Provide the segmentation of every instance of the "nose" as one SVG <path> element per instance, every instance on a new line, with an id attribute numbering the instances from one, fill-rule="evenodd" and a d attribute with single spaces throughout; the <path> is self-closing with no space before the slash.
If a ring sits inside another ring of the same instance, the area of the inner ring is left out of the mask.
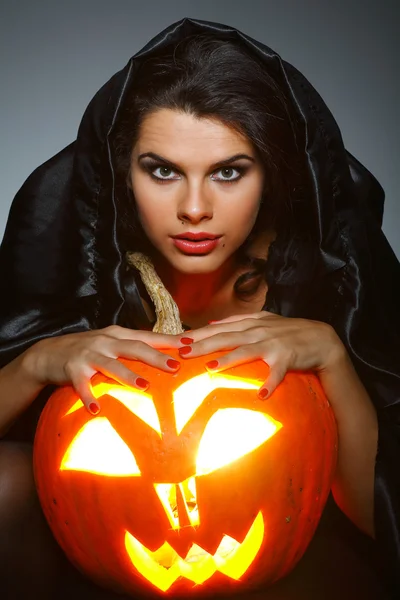
<path id="1" fill-rule="evenodd" d="M 203 221 L 207 221 L 211 219 L 213 215 L 213 204 L 210 196 L 204 188 L 198 187 L 186 191 L 184 197 L 178 205 L 177 216 L 179 220 L 186 223 L 197 224 Z"/>
<path id="2" fill-rule="evenodd" d="M 199 512 L 197 504 L 197 489 L 195 475 L 177 484 L 170 484 L 166 483 L 153 485 L 173 529 L 178 529 L 189 526 L 193 527 L 199 525 L 200 521 Z"/>

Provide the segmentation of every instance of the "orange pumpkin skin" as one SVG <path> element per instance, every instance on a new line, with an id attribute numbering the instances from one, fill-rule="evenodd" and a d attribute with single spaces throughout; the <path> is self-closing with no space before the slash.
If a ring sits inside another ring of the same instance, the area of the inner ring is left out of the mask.
<path id="1" fill-rule="evenodd" d="M 186 381 L 206 372 L 205 363 L 220 356 L 222 352 L 198 358 L 181 360 L 181 370 L 172 375 L 136 361 L 121 361 L 151 383 L 146 393 L 152 398 L 160 424 L 159 432 L 108 393 L 99 397 L 101 412 L 95 418 L 77 404 L 78 399 L 72 387 L 59 388 L 49 399 L 40 418 L 34 444 L 34 471 L 38 493 L 44 513 L 56 539 L 71 561 L 90 578 L 103 586 L 132 595 L 184 597 L 203 595 L 214 597 L 268 585 L 290 572 L 304 553 L 314 533 L 329 493 L 337 458 L 337 432 L 334 416 L 317 377 L 311 373 L 289 372 L 269 399 L 261 402 L 255 389 L 218 388 L 211 391 L 191 414 L 184 416 L 178 433 L 176 406 L 185 404 L 185 398 L 172 402 L 172 392 Z M 224 535 L 243 543 L 258 514 L 264 523 L 258 549 L 238 580 L 216 568 L 200 576 L 201 584 L 181 574 L 169 582 L 159 583 L 174 571 L 168 566 L 157 566 L 158 555 L 152 555 L 150 570 L 160 570 L 160 577 L 134 565 L 124 541 L 131 535 L 150 552 L 155 552 L 167 542 L 175 557 L 184 559 L 194 544 L 210 554 L 207 564 L 211 564 Z M 207 426 L 218 411 L 226 408 L 247 410 L 242 414 L 269 416 L 281 425 L 275 433 L 257 447 L 229 463 L 204 474 L 196 474 L 196 456 Z M 72 441 L 80 430 L 100 417 L 107 419 L 134 457 L 141 474 L 106 476 L 74 468 L 59 468 Z M 270 369 L 261 359 L 218 373 L 262 385 Z M 192 523 L 182 487 L 169 485 L 195 480 L 198 522 Z M 156 492 L 161 489 L 175 489 L 179 529 L 172 524 L 171 517 Z M 111 381 L 99 374 L 93 378 L 92 387 Z M 187 403 L 191 404 L 196 393 L 188 394 Z M 169 354 L 178 359 L 176 350 L 168 350 Z"/>

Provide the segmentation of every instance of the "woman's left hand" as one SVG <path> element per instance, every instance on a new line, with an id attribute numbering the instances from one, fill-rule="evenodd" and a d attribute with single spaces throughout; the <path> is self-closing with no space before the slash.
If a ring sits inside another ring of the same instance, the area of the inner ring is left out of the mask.
<path id="1" fill-rule="evenodd" d="M 210 354 L 217 351 L 232 350 L 217 360 L 207 363 L 207 368 L 213 372 L 258 359 L 264 360 L 270 366 L 270 374 L 258 392 L 260 398 L 265 399 L 269 396 L 283 379 L 288 370 L 314 370 L 318 374 L 335 366 L 346 354 L 345 348 L 334 329 L 327 323 L 299 318 L 287 318 L 265 311 L 252 314 L 238 315 L 214 322 L 205 327 L 188 332 L 180 337 L 183 348 L 178 349 L 182 358 L 190 358 Z"/>

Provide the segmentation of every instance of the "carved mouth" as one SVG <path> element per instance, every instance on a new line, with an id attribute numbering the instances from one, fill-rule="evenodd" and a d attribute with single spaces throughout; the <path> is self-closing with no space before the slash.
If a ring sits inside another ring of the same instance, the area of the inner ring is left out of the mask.
<path id="1" fill-rule="evenodd" d="M 125 537 L 125 547 L 133 565 L 140 574 L 161 591 L 167 591 L 179 577 L 184 577 L 198 584 L 202 584 L 212 576 L 217 570 L 231 578 L 237 580 L 246 572 L 254 560 L 261 546 L 264 536 L 264 520 L 261 512 L 259 512 L 253 522 L 245 538 L 241 544 L 231 537 L 224 535 L 214 555 L 212 555 L 196 544 L 192 545 L 185 558 L 180 557 L 176 551 L 166 542 L 158 549 L 153 552 L 148 549 L 126 530 Z"/>

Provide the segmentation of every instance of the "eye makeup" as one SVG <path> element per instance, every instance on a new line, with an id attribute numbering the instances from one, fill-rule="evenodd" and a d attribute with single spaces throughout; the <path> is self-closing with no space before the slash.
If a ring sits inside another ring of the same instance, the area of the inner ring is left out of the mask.
<path id="1" fill-rule="evenodd" d="M 165 169 L 177 174 L 182 175 L 182 171 L 172 163 L 163 160 L 161 161 L 148 156 L 140 160 L 139 156 L 139 163 L 142 169 L 154 180 L 158 183 L 162 183 L 163 184 L 167 182 L 179 180 L 179 177 L 172 177 L 168 176 L 164 177 L 154 174 L 157 169 Z M 213 181 L 225 184 L 230 184 L 239 181 L 246 173 L 249 169 L 251 165 L 235 164 L 226 164 L 213 170 L 211 175 L 214 175 L 219 172 L 228 171 L 236 171 L 237 175 L 231 178 L 227 178 L 222 176 L 215 178 L 216 177 L 211 177 Z"/>

